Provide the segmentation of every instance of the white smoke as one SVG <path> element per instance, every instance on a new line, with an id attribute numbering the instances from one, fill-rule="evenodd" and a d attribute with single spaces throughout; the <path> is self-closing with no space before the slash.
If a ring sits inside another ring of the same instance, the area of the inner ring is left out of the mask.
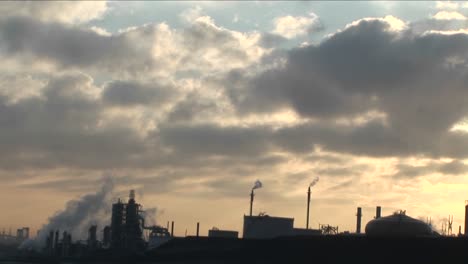
<path id="1" fill-rule="evenodd" d="M 145 223 L 145 226 L 153 226 L 157 224 L 156 218 L 157 208 L 153 207 L 155 208 L 150 208 L 144 209 L 144 210 L 141 214 L 144 219 Z"/>
<path id="2" fill-rule="evenodd" d="M 260 188 L 264 187 L 263 186 L 263 184 L 258 180 L 256 180 L 252 189 L 252 190 Z"/>
<path id="3" fill-rule="evenodd" d="M 106 177 L 101 188 L 95 193 L 87 194 L 76 200 L 72 200 L 68 201 L 64 210 L 56 212 L 42 228 L 33 243 L 30 242 L 20 245 L 20 248 L 32 248 L 38 250 L 40 250 L 45 247 L 45 242 L 49 232 L 58 230 L 60 230 L 60 240 L 64 231 L 72 235 L 72 240 L 85 239 L 87 235 L 89 227 L 92 225 L 98 225 L 99 229 L 110 224 L 110 216 L 112 200 L 112 193 L 114 189 L 114 185 L 113 181 L 110 177 Z"/>
<path id="4" fill-rule="evenodd" d="M 319 180 L 319 177 L 317 177 L 315 178 L 314 179 L 310 184 L 309 187 L 313 187 Z"/>

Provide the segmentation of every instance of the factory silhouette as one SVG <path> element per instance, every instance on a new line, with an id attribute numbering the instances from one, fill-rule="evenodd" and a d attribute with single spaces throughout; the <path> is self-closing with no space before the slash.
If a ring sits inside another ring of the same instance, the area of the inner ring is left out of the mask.
<path id="1" fill-rule="evenodd" d="M 452 230 L 453 218 L 450 218 L 441 235 L 432 229 L 430 221 L 426 222 L 408 216 L 405 211 L 399 211 L 387 216 L 382 216 L 382 207 L 376 206 L 375 217 L 367 223 L 362 233 L 362 208 L 358 207 L 356 213 L 356 232 L 339 232 L 338 226 L 320 225 L 318 229 L 309 228 L 309 218 L 311 195 L 311 189 L 318 181 L 318 177 L 307 187 L 306 228 L 294 228 L 294 218 L 271 216 L 264 213 L 253 215 L 255 190 L 263 187 L 262 183 L 257 180 L 251 190 L 249 214 L 243 216 L 242 239 L 237 231 L 213 228 L 208 231 L 208 237 L 199 236 L 200 223 L 197 223 L 196 236 L 174 237 L 174 220 L 165 227 L 158 225 L 146 225 L 143 206 L 136 201 L 135 192 L 131 189 L 127 202 L 118 199 L 112 206 L 112 212 L 109 225 L 102 227 L 102 239 L 98 239 L 98 225 L 90 225 L 86 241 L 74 241 L 68 230 L 40 230 L 47 233 L 43 246 L 38 250 L 25 246 L 30 239 L 28 227 L 17 229 L 17 235 L 7 234 L 3 231 L 0 237 L 0 245 L 24 245 L 10 254 L 0 256 L 0 260 L 37 262 L 70 261 L 125 261 L 129 262 L 148 261 L 189 261 L 193 260 L 208 261 L 237 262 L 245 263 L 263 261 L 271 263 L 279 263 L 311 257 L 327 263 L 360 262 L 368 263 L 397 261 L 399 254 L 406 254 L 404 261 L 400 259 L 399 263 L 412 262 L 439 263 L 454 259 L 468 260 L 468 239 L 467 235 L 468 219 L 468 203 L 465 207 L 465 231 L 463 235 L 459 226 L 458 235 L 453 235 Z"/>

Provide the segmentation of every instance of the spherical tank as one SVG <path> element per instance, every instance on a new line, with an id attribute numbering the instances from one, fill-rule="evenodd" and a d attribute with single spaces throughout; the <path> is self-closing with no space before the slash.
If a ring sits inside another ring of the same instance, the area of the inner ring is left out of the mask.
<path id="1" fill-rule="evenodd" d="M 404 212 L 400 212 L 392 215 L 372 220 L 366 225 L 365 230 L 366 235 L 371 236 L 410 236 L 414 237 L 421 236 L 433 236 L 434 232 L 430 226 L 422 221 L 407 216 Z"/>

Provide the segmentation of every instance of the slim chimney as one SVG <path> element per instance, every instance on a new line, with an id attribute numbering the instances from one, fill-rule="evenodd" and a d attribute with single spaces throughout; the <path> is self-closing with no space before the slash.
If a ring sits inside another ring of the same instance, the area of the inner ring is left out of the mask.
<path id="1" fill-rule="evenodd" d="M 199 232 L 200 224 L 198 221 L 197 223 L 196 236 L 199 237 Z"/>
<path id="2" fill-rule="evenodd" d="M 377 219 L 381 217 L 381 206 L 377 206 L 376 209 L 376 214 L 375 219 Z"/>
<path id="3" fill-rule="evenodd" d="M 250 196 L 251 196 L 250 203 L 250 216 L 252 216 L 253 205 L 254 195 L 254 190 L 252 189 Z"/>
<path id="4" fill-rule="evenodd" d="M 307 210 L 306 225 L 306 229 L 309 229 L 309 215 L 310 203 L 311 189 L 309 185 L 307 195 Z"/>
<path id="5" fill-rule="evenodd" d="M 465 220 L 464 231 L 464 235 L 467 236 L 468 234 L 468 200 L 466 200 L 465 203 Z"/>
<path id="6" fill-rule="evenodd" d="M 357 210 L 357 218 L 356 233 L 361 233 L 361 225 L 362 211 L 361 207 L 358 207 Z"/>
<path id="7" fill-rule="evenodd" d="M 171 224 L 171 236 L 174 237 L 174 221 L 172 221 Z"/>

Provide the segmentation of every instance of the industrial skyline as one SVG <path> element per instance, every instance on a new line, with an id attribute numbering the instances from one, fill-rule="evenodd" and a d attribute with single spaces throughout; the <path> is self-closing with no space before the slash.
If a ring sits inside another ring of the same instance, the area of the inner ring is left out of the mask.
<path id="1" fill-rule="evenodd" d="M 356 207 L 361 208 L 363 226 L 375 216 L 375 206 L 382 206 L 382 217 L 401 210 L 425 222 L 428 217 L 440 233 L 464 231 L 464 203 L 468 198 L 468 70 L 467 2 L 362 2 L 196 1 L 154 2 L 94 1 L 12 2 L 0 4 L 0 193 L 0 228 L 14 231 L 28 226 L 31 237 L 47 223 L 57 215 L 91 210 L 94 218 L 78 218 L 96 225 L 109 220 L 111 205 L 133 188 L 155 224 L 176 221 L 175 235 L 195 234 L 198 222 L 203 236 L 213 227 L 242 232 L 242 215 L 263 213 L 294 218 L 294 228 L 319 228 L 323 225 L 351 231 L 356 229 Z M 87 207 L 78 201 L 100 201 L 94 206 Z M 260 179 L 263 188 L 253 190 L 251 184 Z M 310 206 L 308 188 L 317 176 L 321 180 L 310 190 Z M 255 200 L 251 208 L 249 198 Z"/>

